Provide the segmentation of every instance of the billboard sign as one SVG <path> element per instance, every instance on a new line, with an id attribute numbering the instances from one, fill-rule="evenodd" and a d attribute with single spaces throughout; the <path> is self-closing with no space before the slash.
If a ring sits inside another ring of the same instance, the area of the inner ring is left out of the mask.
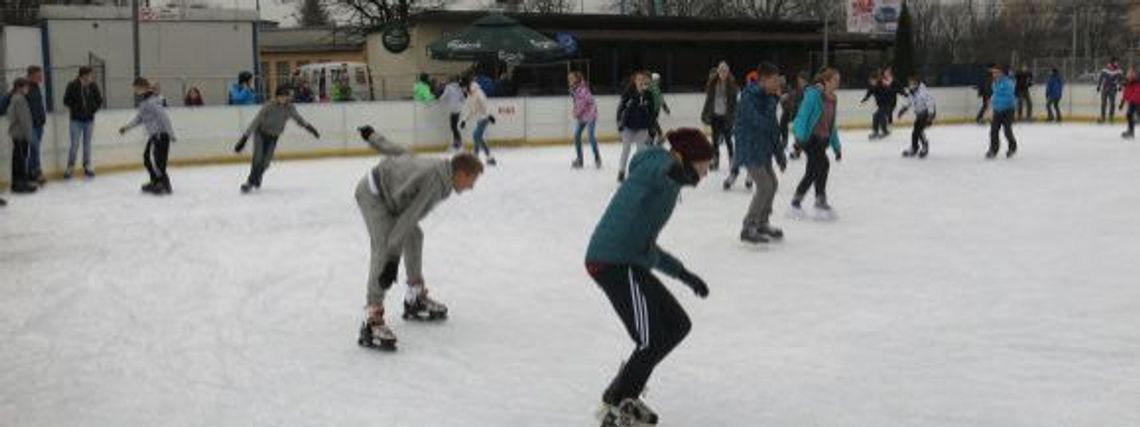
<path id="1" fill-rule="evenodd" d="M 893 35 L 897 29 L 898 20 L 900 16 L 902 7 L 902 0 L 847 0 L 847 31 L 857 33 Z"/>

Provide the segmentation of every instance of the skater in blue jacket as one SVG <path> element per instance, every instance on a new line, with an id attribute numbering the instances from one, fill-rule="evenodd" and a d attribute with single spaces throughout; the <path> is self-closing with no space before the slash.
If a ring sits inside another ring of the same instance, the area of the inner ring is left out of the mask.
<path id="1" fill-rule="evenodd" d="M 990 71 L 993 78 L 993 96 L 992 101 L 993 117 L 990 134 L 990 148 L 985 157 L 991 159 L 996 157 L 1000 148 L 999 130 L 1004 129 L 1004 133 L 1009 145 L 1006 157 L 1011 157 L 1017 152 L 1017 143 L 1012 128 L 1016 105 L 1015 86 L 1013 80 L 1008 76 L 1003 67 L 995 65 Z"/>
<path id="2" fill-rule="evenodd" d="M 1047 83 L 1046 92 L 1048 117 L 1047 121 L 1051 122 L 1055 121 L 1059 123 L 1062 119 L 1059 104 L 1063 94 L 1064 81 L 1058 70 L 1055 68 L 1051 70 L 1050 77 Z"/>

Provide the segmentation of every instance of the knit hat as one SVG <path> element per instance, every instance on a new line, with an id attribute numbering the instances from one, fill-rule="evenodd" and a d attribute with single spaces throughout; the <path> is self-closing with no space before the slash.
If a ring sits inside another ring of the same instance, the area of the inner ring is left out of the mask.
<path id="1" fill-rule="evenodd" d="M 666 135 L 671 147 L 672 151 L 680 154 L 683 159 L 688 162 L 710 161 L 714 156 L 714 151 L 711 144 L 703 132 L 694 128 L 681 128 L 675 130 L 669 131 Z"/>

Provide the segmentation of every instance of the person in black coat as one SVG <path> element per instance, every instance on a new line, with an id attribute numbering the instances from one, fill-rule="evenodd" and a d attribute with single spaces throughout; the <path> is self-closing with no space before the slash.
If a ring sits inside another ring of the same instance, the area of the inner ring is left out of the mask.
<path id="1" fill-rule="evenodd" d="M 861 102 L 864 103 L 872 97 L 874 97 L 877 108 L 873 116 L 873 132 L 870 138 L 875 139 L 885 138 L 891 134 L 888 126 L 891 120 L 890 117 L 897 103 L 897 93 L 895 89 L 886 84 L 879 74 L 875 74 L 870 77 L 868 89 L 864 97 Z"/>
<path id="2" fill-rule="evenodd" d="M 982 104 L 975 118 L 976 123 L 981 124 L 983 123 L 985 114 L 990 106 L 990 100 L 992 96 L 992 86 L 993 80 L 988 70 L 993 68 L 994 64 L 987 65 L 987 70 L 977 88 L 977 96 L 982 99 Z"/>
<path id="3" fill-rule="evenodd" d="M 70 179 L 73 175 L 78 149 L 81 141 L 83 148 L 83 163 L 84 173 L 87 178 L 93 178 L 95 174 L 91 162 L 91 142 L 94 129 L 94 120 L 96 112 L 101 109 L 104 103 L 104 98 L 99 88 L 94 81 L 94 74 L 92 68 L 84 66 L 80 68 L 77 78 L 68 84 L 64 97 L 64 103 L 70 111 L 70 142 L 67 168 L 64 174 L 64 179 Z"/>
<path id="4" fill-rule="evenodd" d="M 1015 78 L 1016 82 L 1015 91 L 1017 98 L 1017 114 L 1018 120 L 1033 121 L 1033 107 L 1030 92 L 1030 88 L 1033 84 L 1033 74 L 1029 69 L 1028 65 L 1022 65 L 1021 70 L 1015 74 Z"/>
<path id="5" fill-rule="evenodd" d="M 47 119 L 43 93 L 41 86 L 44 78 L 43 69 L 38 66 L 29 66 L 26 71 L 30 89 L 27 96 L 27 100 L 32 113 L 33 127 L 33 134 L 30 140 L 29 173 L 33 180 L 42 186 L 46 181 L 42 171 L 40 148 Z"/>

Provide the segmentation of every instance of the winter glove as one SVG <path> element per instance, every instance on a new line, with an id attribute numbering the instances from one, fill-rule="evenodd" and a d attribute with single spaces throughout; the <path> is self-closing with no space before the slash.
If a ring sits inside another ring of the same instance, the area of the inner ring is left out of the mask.
<path id="1" fill-rule="evenodd" d="M 908 107 L 903 107 L 899 112 L 897 117 L 901 119 L 904 116 L 909 109 Z"/>
<path id="2" fill-rule="evenodd" d="M 837 162 L 841 162 L 842 160 L 842 152 L 838 150 L 836 150 L 835 153 L 835 159 Z"/>
<path id="3" fill-rule="evenodd" d="M 397 281 L 398 269 L 400 258 L 396 256 L 395 260 L 391 260 L 386 263 L 384 269 L 379 278 L 379 284 L 382 289 L 387 290 Z"/>
<path id="4" fill-rule="evenodd" d="M 357 128 L 358 132 L 365 141 L 369 141 L 371 136 L 375 133 L 374 128 L 368 125 Z"/>
<path id="5" fill-rule="evenodd" d="M 237 144 L 234 147 L 234 152 L 237 153 L 241 153 L 244 149 L 248 139 L 248 135 L 243 135 L 239 140 Z"/>
<path id="6" fill-rule="evenodd" d="M 778 153 L 775 160 L 781 172 L 785 172 L 787 165 L 787 160 L 786 156 L 782 153 Z"/>
<path id="7" fill-rule="evenodd" d="M 317 139 L 320 139 L 320 134 L 318 130 L 314 127 L 310 125 L 305 129 L 309 132 Z"/>
<path id="8" fill-rule="evenodd" d="M 122 135 L 123 135 L 128 131 L 127 127 L 121 127 L 119 130 L 119 134 Z"/>
<path id="9" fill-rule="evenodd" d="M 460 130 L 461 129 L 465 129 L 466 125 L 466 121 L 461 121 L 459 125 Z"/>
<path id="10" fill-rule="evenodd" d="M 695 294 L 702 299 L 707 297 L 709 293 L 709 289 L 706 283 L 699 277 L 687 270 L 680 272 L 677 278 L 692 289 Z"/>
<path id="11" fill-rule="evenodd" d="M 489 123 L 494 124 L 496 124 L 496 120 L 495 116 L 491 115 L 492 116 L 488 116 L 488 119 Z"/>

